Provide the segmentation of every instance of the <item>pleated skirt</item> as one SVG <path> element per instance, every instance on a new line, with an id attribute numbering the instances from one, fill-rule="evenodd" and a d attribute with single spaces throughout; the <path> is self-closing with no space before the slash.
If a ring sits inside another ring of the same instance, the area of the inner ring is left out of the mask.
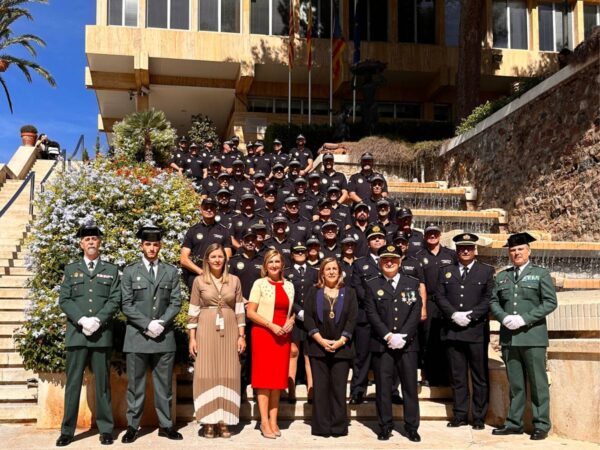
<path id="1" fill-rule="evenodd" d="M 240 395 L 240 363 L 237 346 L 239 332 L 235 314 L 231 308 L 223 308 L 222 312 L 225 324 L 223 333 L 216 328 L 217 309 L 201 309 L 196 334 L 198 353 L 194 367 L 193 391 L 195 414 L 197 421 L 203 424 L 215 424 L 221 421 L 227 425 L 236 425 L 239 421 Z"/>

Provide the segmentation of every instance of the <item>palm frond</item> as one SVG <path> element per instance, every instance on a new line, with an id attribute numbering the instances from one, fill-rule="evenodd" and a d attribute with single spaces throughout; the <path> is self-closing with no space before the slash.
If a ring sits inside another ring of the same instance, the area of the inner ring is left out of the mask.
<path id="1" fill-rule="evenodd" d="M 6 84 L 3 78 L 0 75 L 0 84 L 1 84 L 6 96 L 9 107 L 11 114 L 13 113 L 13 107 L 11 98 Z"/>
<path id="2" fill-rule="evenodd" d="M 18 45 L 23 47 L 28 50 L 33 57 L 37 56 L 37 51 L 33 46 L 30 39 L 24 36 L 16 36 L 18 37 L 11 38 L 4 40 L 0 41 L 0 51 L 9 48 L 7 47 Z M 39 45 L 45 46 L 45 42 L 42 40 L 40 45 L 36 40 L 33 41 Z"/>

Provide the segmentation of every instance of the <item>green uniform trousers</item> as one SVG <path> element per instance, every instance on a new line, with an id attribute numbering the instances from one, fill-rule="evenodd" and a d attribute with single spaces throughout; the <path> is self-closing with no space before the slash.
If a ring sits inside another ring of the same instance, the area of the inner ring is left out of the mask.
<path id="1" fill-rule="evenodd" d="M 111 349 L 99 347 L 68 347 L 66 353 L 66 381 L 63 420 L 60 433 L 74 437 L 79 409 L 79 404 L 84 371 L 88 362 L 95 377 L 96 423 L 100 433 L 112 433 L 114 426 L 111 402 L 110 377 L 110 365 Z"/>
<path id="2" fill-rule="evenodd" d="M 505 422 L 505 427 L 513 429 L 523 429 L 523 417 L 527 396 L 526 385 L 528 380 L 530 386 L 531 394 L 533 422 L 534 428 L 549 432 L 551 427 L 549 406 L 550 400 L 548 380 L 546 372 L 546 347 L 515 347 L 502 347 L 502 357 L 506 367 L 510 390 L 510 405 L 508 415 Z"/>
<path id="3" fill-rule="evenodd" d="M 167 352 L 165 353 L 127 353 L 126 359 L 128 380 L 127 401 L 127 417 L 128 425 L 137 429 L 144 409 L 146 386 L 146 374 L 149 367 L 152 371 L 154 394 L 154 404 L 160 427 L 166 428 L 172 426 L 171 408 L 173 395 L 172 390 L 172 381 L 175 352 Z"/>

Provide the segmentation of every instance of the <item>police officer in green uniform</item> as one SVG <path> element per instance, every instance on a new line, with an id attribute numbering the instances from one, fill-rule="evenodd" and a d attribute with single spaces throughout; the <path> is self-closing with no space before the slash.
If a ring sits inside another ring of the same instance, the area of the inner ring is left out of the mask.
<path id="1" fill-rule="evenodd" d="M 154 389 L 154 402 L 159 422 L 159 436 L 174 440 L 182 440 L 182 435 L 175 430 L 171 416 L 172 392 L 172 381 L 176 347 L 174 328 L 174 320 L 180 310 L 181 300 L 178 269 L 158 259 L 161 244 L 162 230 L 155 225 L 150 224 L 140 228 L 137 235 L 141 242 L 142 258 L 126 267 L 123 272 L 122 283 L 122 308 L 127 320 L 127 325 L 123 351 L 126 355 L 128 381 L 127 400 L 127 415 L 128 427 L 122 438 L 122 443 L 131 443 L 135 441 L 144 406 L 146 386 L 146 375 L 148 368 L 152 370 Z"/>
<path id="2" fill-rule="evenodd" d="M 66 380 L 64 413 L 60 436 L 56 443 L 57 446 L 66 446 L 72 442 L 76 427 L 83 374 L 86 366 L 90 364 L 96 382 L 96 421 L 100 434 L 100 442 L 104 445 L 112 444 L 113 421 L 110 386 L 110 360 L 112 345 L 112 319 L 119 306 L 121 297 L 119 273 L 116 265 L 99 260 L 102 232 L 95 225 L 81 226 L 76 235 L 84 254 L 82 259 L 66 266 L 60 291 L 59 302 L 60 307 L 67 317 L 67 327 L 65 340 L 66 354 Z"/>
<path id="3" fill-rule="evenodd" d="M 546 350 L 549 344 L 546 318 L 557 306 L 556 292 L 548 270 L 533 264 L 529 261 L 531 250 L 528 244 L 536 239 L 527 233 L 518 233 L 510 236 L 506 245 L 513 266 L 502 271 L 497 275 L 490 305 L 491 311 L 497 320 L 501 322 L 500 341 L 502 348 L 502 357 L 506 367 L 510 390 L 510 407 L 503 427 L 492 430 L 494 435 L 522 434 L 523 430 L 523 415 L 527 396 L 526 381 L 531 387 L 531 395 L 534 430 L 531 436 L 531 440 L 541 440 L 546 438 L 551 426 L 549 411 L 549 388 L 546 370 Z"/>

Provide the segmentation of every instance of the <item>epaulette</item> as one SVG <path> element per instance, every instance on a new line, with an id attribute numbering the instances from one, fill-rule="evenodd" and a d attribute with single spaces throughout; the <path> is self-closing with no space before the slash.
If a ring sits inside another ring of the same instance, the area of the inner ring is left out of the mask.
<path id="1" fill-rule="evenodd" d="M 420 283 L 420 280 L 418 278 L 408 274 L 402 273 L 402 276 L 404 276 L 408 278 L 411 278 L 416 281 Z"/>
<path id="2" fill-rule="evenodd" d="M 376 275 L 370 278 L 366 279 L 366 282 L 368 282 L 372 281 L 381 277 L 379 273 L 378 275 Z"/>

